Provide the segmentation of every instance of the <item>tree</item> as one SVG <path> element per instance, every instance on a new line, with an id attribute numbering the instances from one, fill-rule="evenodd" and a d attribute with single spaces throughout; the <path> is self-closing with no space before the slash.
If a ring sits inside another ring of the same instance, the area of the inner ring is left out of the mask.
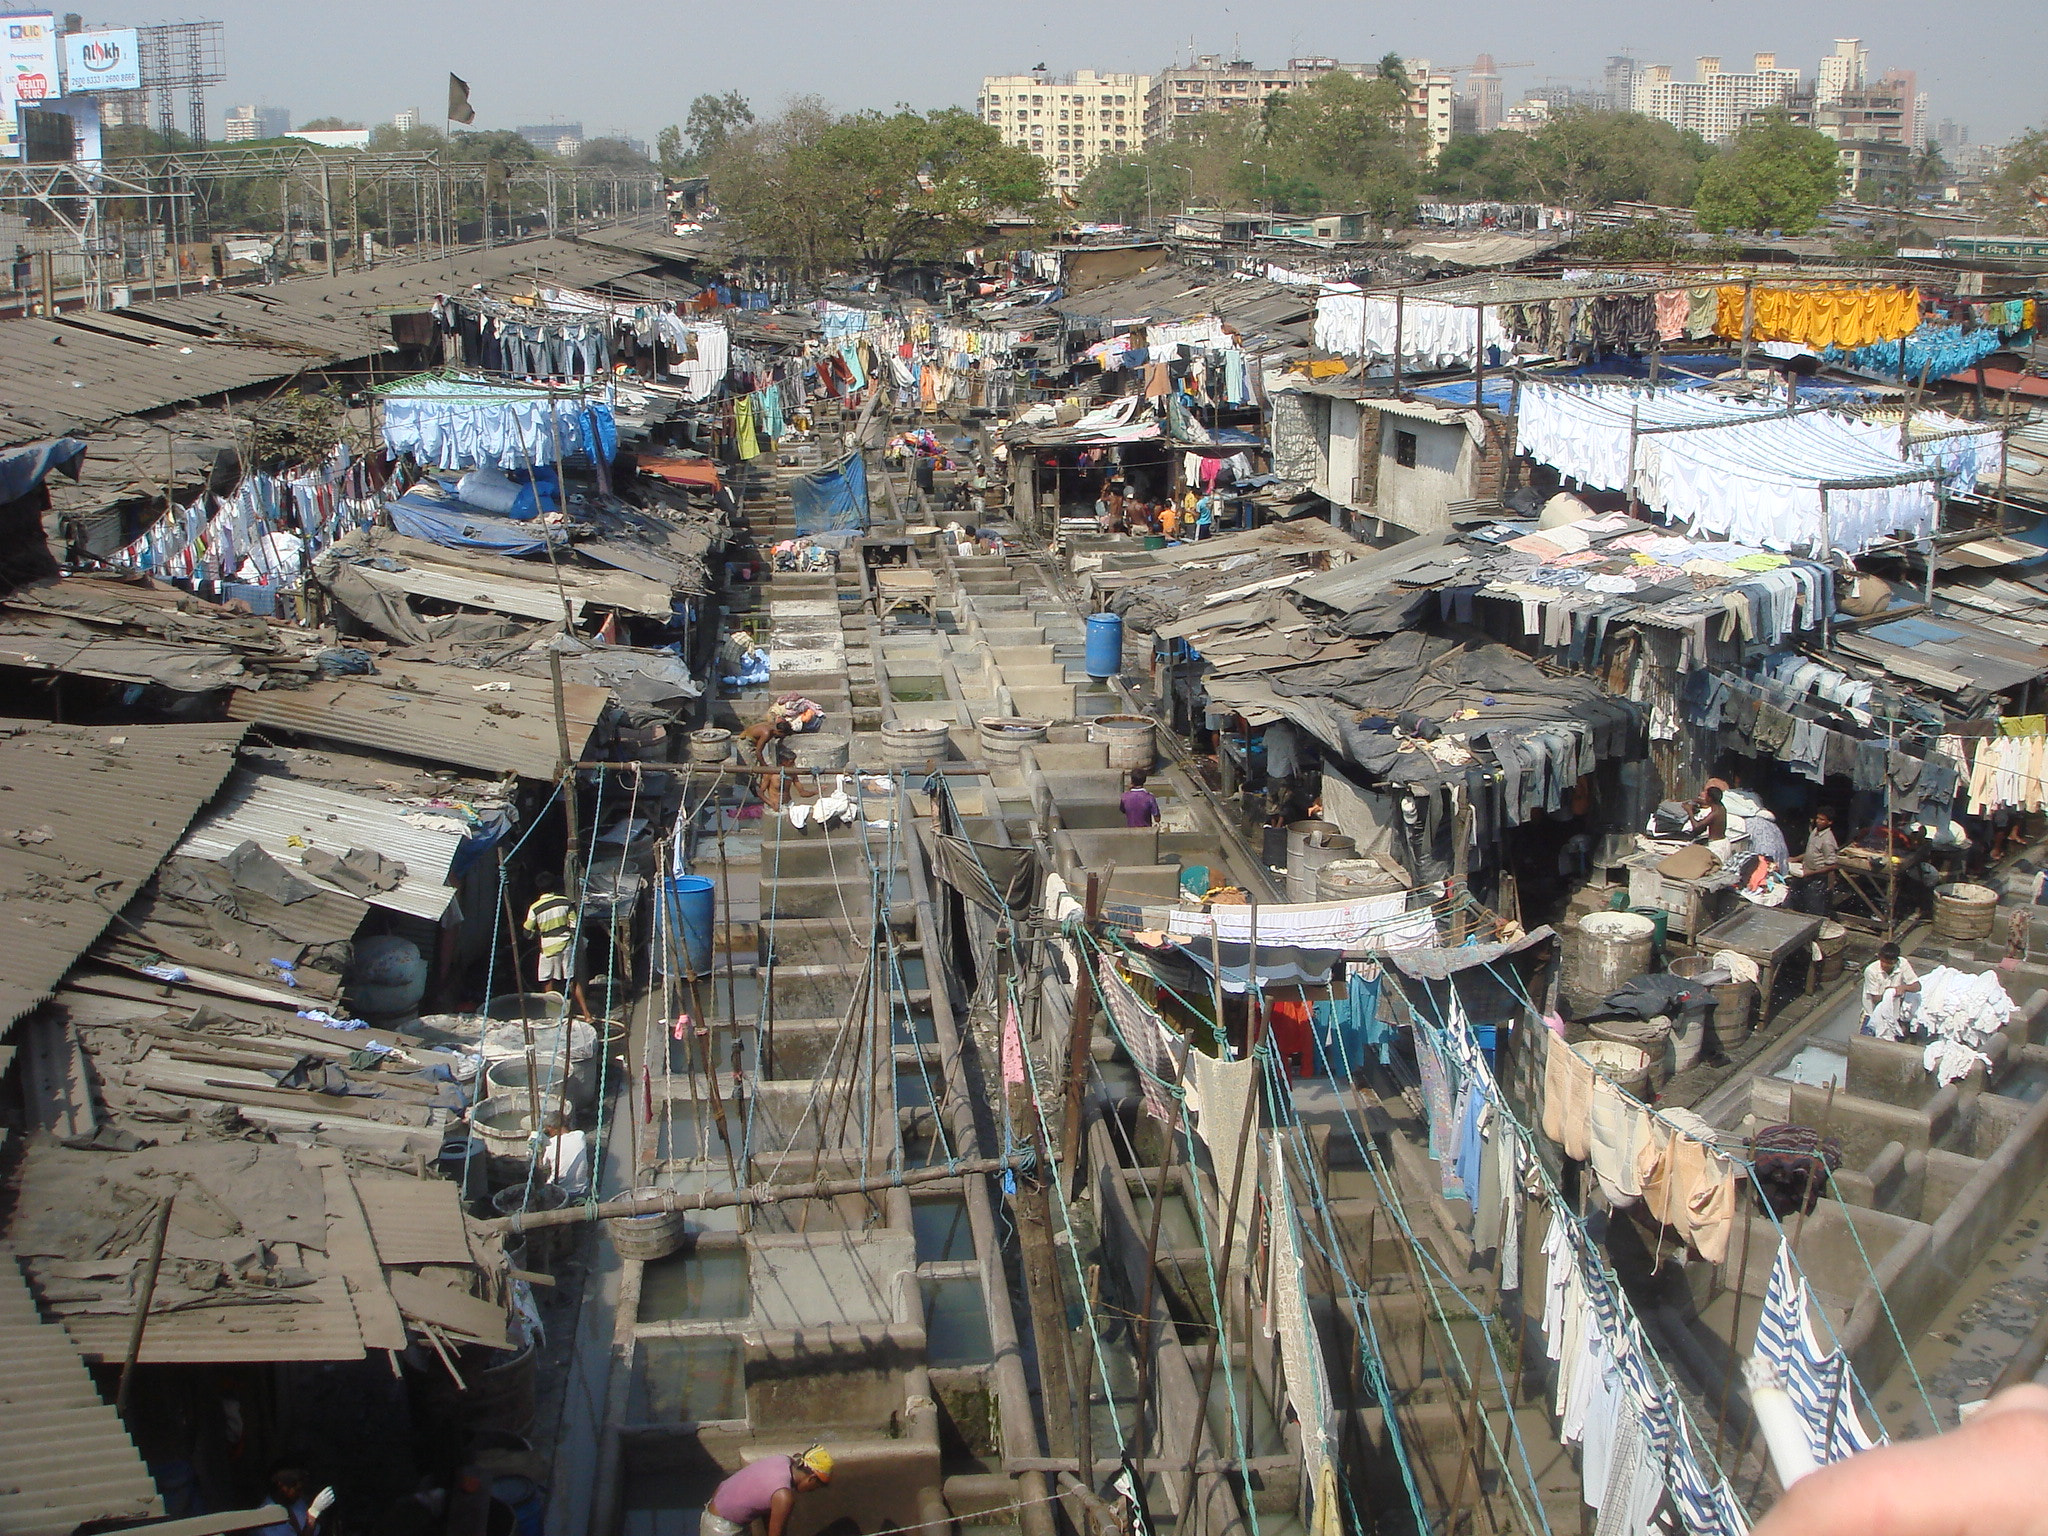
<path id="1" fill-rule="evenodd" d="M 885 278 L 906 260 L 951 254 L 980 241 L 998 210 L 1035 211 L 1044 198 L 1043 166 L 1028 152 L 1002 143 L 997 130 L 961 109 L 837 115 L 816 99 L 799 99 L 778 119 L 741 130 L 710 160 L 714 198 L 742 230 L 748 246 L 811 275 L 850 266 Z"/>
<path id="2" fill-rule="evenodd" d="M 644 152 L 620 138 L 594 138 L 583 141 L 575 154 L 574 163 L 578 165 L 644 173 L 653 170 L 654 164 Z"/>
<path id="3" fill-rule="evenodd" d="M 1531 167 L 1532 143 L 1530 135 L 1509 131 L 1497 131 L 1489 134 L 1455 137 L 1442 149 L 1430 174 L 1430 188 L 1436 194 L 1457 201 L 1523 202 L 1537 199 L 1541 194 Z"/>
<path id="4" fill-rule="evenodd" d="M 354 131 L 363 129 L 363 122 L 347 120 L 334 116 L 316 118 L 298 126 L 301 131 Z"/>
<path id="5" fill-rule="evenodd" d="M 656 160 L 664 177 L 674 179 L 688 174 L 691 168 L 690 159 L 685 149 L 682 130 L 678 125 L 672 124 L 662 128 L 656 136 Z"/>
<path id="6" fill-rule="evenodd" d="M 551 159 L 517 132 L 502 129 L 483 131 L 463 131 L 455 133 L 449 141 L 451 160 L 475 163 L 482 162 L 502 164 L 535 164 Z"/>
<path id="7" fill-rule="evenodd" d="M 691 103 L 683 130 L 689 142 L 692 158 L 701 165 L 725 147 L 734 133 L 756 123 L 755 115 L 746 97 L 736 91 L 729 91 L 720 95 L 700 94 Z"/>
<path id="8" fill-rule="evenodd" d="M 447 142 L 443 130 L 428 124 L 420 124 L 408 129 L 401 129 L 389 123 L 377 125 L 370 130 L 369 148 L 376 151 L 415 151 L 445 148 Z"/>
<path id="9" fill-rule="evenodd" d="M 1405 76 L 1362 79 L 1345 71 L 1331 71 L 1268 107 L 1263 126 L 1264 163 L 1269 171 L 1313 187 L 1332 202 L 1372 212 L 1390 224 L 1400 222 L 1411 210 L 1421 186 L 1426 144 L 1421 127 L 1408 117 Z"/>
<path id="10" fill-rule="evenodd" d="M 1635 113 L 1569 109 L 1552 117 L 1530 137 L 1525 161 L 1533 194 L 1572 208 L 1599 208 L 1627 200 L 1664 206 L 1686 207 L 1692 204 L 1703 164 L 1714 152 L 1697 134 L 1682 132 L 1666 123 Z"/>
<path id="11" fill-rule="evenodd" d="M 2004 153 L 2001 167 L 1986 189 L 1997 230 L 2007 233 L 2032 233 L 2048 230 L 2048 129 L 2034 129 L 2014 141 Z"/>
<path id="12" fill-rule="evenodd" d="M 1699 227 L 1710 230 L 1775 231 L 1796 235 L 1812 229 L 1820 212 L 1837 194 L 1842 183 L 1835 142 L 1776 114 L 1749 124 L 1703 169 L 1694 206 Z"/>

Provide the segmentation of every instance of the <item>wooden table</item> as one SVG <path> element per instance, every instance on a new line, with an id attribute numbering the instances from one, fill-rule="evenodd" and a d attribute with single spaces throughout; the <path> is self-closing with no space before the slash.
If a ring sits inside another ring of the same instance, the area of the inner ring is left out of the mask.
<path id="1" fill-rule="evenodd" d="M 882 567 L 873 571 L 875 608 L 878 621 L 885 621 L 893 614 L 911 612 L 922 614 L 928 623 L 936 623 L 937 574 L 929 570 Z"/>
<path id="2" fill-rule="evenodd" d="M 1759 970 L 1759 1028 L 1768 1022 L 1774 1010 L 1775 983 L 1781 966 L 1796 955 L 1805 954 L 1808 960 L 1806 991 L 1814 990 L 1819 969 L 1811 963 L 1811 946 L 1823 923 L 1822 917 L 1781 908 L 1764 907 L 1739 898 L 1735 909 L 1695 935 L 1693 941 L 1703 955 L 1726 949 L 1755 961 Z"/>

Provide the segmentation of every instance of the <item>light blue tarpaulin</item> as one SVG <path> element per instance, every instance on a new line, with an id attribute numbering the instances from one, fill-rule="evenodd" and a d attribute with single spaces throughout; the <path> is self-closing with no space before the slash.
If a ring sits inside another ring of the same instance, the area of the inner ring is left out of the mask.
<path id="1" fill-rule="evenodd" d="M 496 516 L 424 487 L 417 486 L 386 504 L 395 531 L 449 548 L 483 549 L 510 555 L 537 553 L 547 548 L 546 530 L 539 523 Z"/>
<path id="2" fill-rule="evenodd" d="M 869 526 L 869 508 L 865 466 L 860 452 L 854 451 L 827 467 L 795 480 L 790 488 L 796 532 L 800 535 L 839 531 L 862 531 Z"/>

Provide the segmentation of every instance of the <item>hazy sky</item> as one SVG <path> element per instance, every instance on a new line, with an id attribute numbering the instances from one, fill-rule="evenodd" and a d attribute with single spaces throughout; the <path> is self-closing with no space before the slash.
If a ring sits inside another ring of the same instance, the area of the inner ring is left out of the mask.
<path id="1" fill-rule="evenodd" d="M 1470 63 L 1477 52 L 1532 66 L 1507 72 L 1508 101 L 1546 80 L 1595 83 L 1608 54 L 1625 51 L 1691 78 L 1693 57 L 1716 52 L 1732 70 L 1768 50 L 1809 77 L 1838 34 L 1863 37 L 1873 70 L 1916 69 L 1933 117 L 1967 122 L 1975 142 L 1999 142 L 2048 118 L 2048 74 L 2040 64 L 2041 0 L 1970 0 L 1942 7 L 1891 0 L 1718 0 L 1684 4 L 1575 0 L 1551 4 L 1375 0 L 1038 0 L 1035 4 L 783 0 L 750 6 L 692 4 L 689 0 L 284 0 L 215 0 L 180 11 L 226 21 L 229 81 L 211 94 L 216 126 L 226 105 L 250 101 L 289 107 L 296 122 L 331 114 L 375 123 L 408 106 L 438 118 L 450 69 L 471 81 L 480 128 L 562 119 L 649 139 L 699 92 L 739 89 L 761 110 L 797 93 L 816 93 L 843 107 L 971 105 L 982 75 L 1049 68 L 1153 71 L 1192 52 L 1237 52 L 1264 64 L 1315 53 L 1368 61 L 1392 49 L 1445 66 Z M 119 24 L 118 14 L 86 13 L 89 24 Z"/>

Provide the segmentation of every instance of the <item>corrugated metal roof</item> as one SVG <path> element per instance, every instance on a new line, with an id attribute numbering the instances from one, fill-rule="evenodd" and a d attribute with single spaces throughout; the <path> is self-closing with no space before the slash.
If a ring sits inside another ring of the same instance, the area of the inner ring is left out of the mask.
<path id="1" fill-rule="evenodd" d="M 176 850 L 180 855 L 219 860 L 250 839 L 296 874 L 330 890 L 340 890 L 301 866 L 305 852 L 319 850 L 340 857 L 354 847 L 373 851 L 404 864 L 407 876 L 396 888 L 364 897 L 370 905 L 438 921 L 456 894 L 447 883 L 450 867 L 465 837 L 459 832 L 424 829 L 405 820 L 406 808 L 367 797 L 239 769 L 213 806 L 196 822 Z"/>
<path id="2" fill-rule="evenodd" d="M 473 1260 L 466 1233 L 458 1186 L 445 1180 L 357 1175 L 354 1179 L 355 1191 L 366 1216 L 379 1261 L 385 1265 L 435 1264 L 470 1265 Z"/>
<path id="3" fill-rule="evenodd" d="M 183 1363 L 198 1364 L 355 1360 L 366 1353 L 347 1282 L 341 1274 L 329 1274 L 291 1292 L 291 1303 L 196 1307 L 150 1314 L 139 1358 L 145 1364 Z M 65 1317 L 62 1324 L 81 1353 L 91 1360 L 118 1361 L 124 1359 L 133 1320 L 129 1314 L 78 1314 Z"/>
<path id="4" fill-rule="evenodd" d="M 119 418 L 234 393 L 337 363 L 354 363 L 392 349 L 389 315 L 393 310 L 422 307 L 437 294 L 473 286 L 528 286 L 535 281 L 587 286 L 646 269 L 648 259 L 543 239 L 421 261 L 387 264 L 356 273 L 162 298 L 116 312 L 13 321 L 0 327 L 0 440 L 16 442 L 99 426 Z"/>
<path id="5" fill-rule="evenodd" d="M 657 579 L 629 570 L 594 570 L 565 558 L 517 558 L 448 548 L 426 540 L 375 528 L 352 533 L 325 552 L 316 564 L 316 573 L 336 562 L 347 562 L 371 586 L 519 616 L 550 620 L 561 619 L 564 597 L 578 616 L 586 604 L 665 620 L 671 615 L 673 579 Z M 404 567 L 395 571 L 370 562 L 381 558 Z M 673 559 L 669 570 L 680 574 Z"/>
<path id="6" fill-rule="evenodd" d="M 227 711 L 235 719 L 425 760 L 538 779 L 553 779 L 559 769 L 560 749 L 551 682 L 507 673 L 484 673 L 428 663 L 388 663 L 380 675 L 318 682 L 302 689 L 235 690 Z M 568 684 L 564 691 L 570 751 L 580 758 L 609 696 L 608 690 Z"/>
<path id="7" fill-rule="evenodd" d="M 0 428 L 9 443 L 53 435 L 131 415 L 288 378 L 309 366 L 308 357 L 260 347 L 222 344 L 165 331 L 157 344 L 113 336 L 50 319 L 23 319 L 0 324 Z"/>
<path id="8" fill-rule="evenodd" d="M 231 770 L 245 726 L 228 724 L 84 727 L 37 724 L 0 736 L 0 784 L 7 787 L 0 818 L 0 1031 L 52 994 L 58 982 L 161 863 Z"/>
<path id="9" fill-rule="evenodd" d="M 67 1536 L 79 1523 L 107 1519 L 146 1520 L 163 1514 L 162 1502 L 136 1448 L 113 1408 L 104 1402 L 64 1328 L 42 1321 L 27 1283 L 12 1255 L 0 1255 L 0 1416 L 0 1532 L 7 1536 Z"/>

